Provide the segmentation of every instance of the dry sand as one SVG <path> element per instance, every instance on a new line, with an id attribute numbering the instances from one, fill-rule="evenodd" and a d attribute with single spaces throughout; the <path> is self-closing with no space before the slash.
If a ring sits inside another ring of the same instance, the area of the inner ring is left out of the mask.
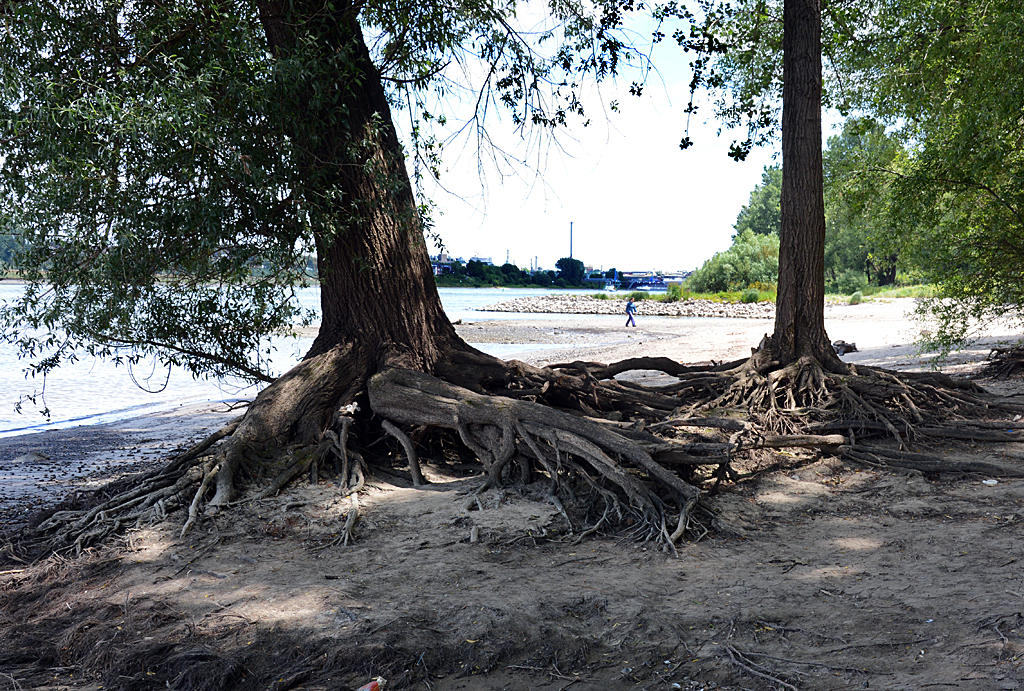
<path id="1" fill-rule="evenodd" d="M 774 328 L 773 319 L 692 319 L 637 316 L 637 328 L 624 327 L 624 317 L 586 317 L 563 315 L 556 319 L 480 320 L 458 326 L 459 334 L 468 341 L 478 343 L 522 343 L 545 344 L 545 350 L 511 353 L 507 356 L 538 365 L 579 360 L 607 362 L 645 355 L 661 355 L 686 363 L 709 361 L 727 361 L 744 357 Z M 843 356 L 843 361 L 903 370 L 919 370 L 931 368 L 935 353 L 919 353 L 916 345 L 922 326 L 912 318 L 916 300 L 901 298 L 870 300 L 859 304 L 829 303 L 825 309 L 825 329 L 832 341 L 841 340 L 857 345 L 858 351 Z M 985 329 L 974 346 L 950 357 L 940 368 L 951 373 L 960 371 L 963 364 L 985 359 L 994 344 L 1021 339 L 1020 327 L 1008 321 L 1000 321 Z"/>
<path id="2" fill-rule="evenodd" d="M 427 462 L 428 488 L 414 490 L 398 471 L 374 477 L 359 498 L 361 520 L 355 544 L 340 545 L 337 532 L 351 504 L 326 483 L 297 486 L 270 500 L 241 504 L 229 514 L 205 519 L 186 539 L 178 538 L 181 519 L 130 532 L 120 541 L 77 560 L 0 566 L 0 689 L 250 689 L 348 691 L 381 673 L 393 689 L 489 691 L 642 689 L 673 690 L 1024 689 L 1024 481 L 964 475 L 924 475 L 845 465 L 833 458 L 783 454 L 720 493 L 713 503 L 745 530 L 743 538 L 716 536 L 682 546 L 677 557 L 624 538 L 590 536 L 578 544 L 540 489 L 486 493 L 480 510 L 466 511 L 464 496 L 481 482 L 472 470 Z M 609 361 L 640 355 L 666 355 L 689 363 L 745 356 L 771 326 L 770 321 L 641 321 L 636 330 L 569 318 L 460 326 L 470 341 L 555 343 L 567 347 L 520 355 L 533 363 L 582 359 Z M 80 444 L 92 433 L 120 450 L 112 454 L 69 456 L 64 463 L 114 457 L 137 462 L 218 427 L 233 413 L 207 410 L 203 416 L 173 415 L 72 432 L 0 441 L 0 452 L 28 452 L 50 435 L 55 444 Z M 846 361 L 919 369 L 929 366 L 928 358 L 915 355 L 907 300 L 829 306 L 827 333 L 859 347 Z M 1019 444 L 957 447 L 950 453 L 1020 464 L 1024 456 Z M 986 344 L 954 358 L 951 368 L 966 374 L 989 350 Z M 987 334 L 988 344 L 1016 336 L 999 326 Z M 1000 382 L 1005 392 L 1024 391 L 1020 382 Z"/>

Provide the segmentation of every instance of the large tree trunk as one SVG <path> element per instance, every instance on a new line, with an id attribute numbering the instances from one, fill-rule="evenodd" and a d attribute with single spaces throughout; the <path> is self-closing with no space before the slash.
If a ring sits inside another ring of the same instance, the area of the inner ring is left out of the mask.
<path id="1" fill-rule="evenodd" d="M 775 328 L 770 347 L 770 356 L 784 365 L 804 357 L 814 358 L 830 371 L 842 367 L 831 346 L 824 328 L 824 264 L 825 222 L 823 192 L 821 115 L 821 95 L 822 89 L 820 0 L 784 0 L 784 74 L 782 131 L 783 177 L 781 195 L 780 265 Z"/>
<path id="2" fill-rule="evenodd" d="M 296 88 L 303 111 L 290 135 L 300 151 L 307 205 L 317 204 L 311 197 L 325 189 L 341 191 L 339 196 L 321 201 L 327 207 L 318 216 L 330 219 L 334 226 L 315 228 L 321 289 L 322 319 L 321 331 L 307 357 L 319 355 L 342 343 L 356 339 L 374 351 L 388 346 L 406 351 L 409 365 L 429 371 L 457 338 L 441 307 L 400 144 L 380 76 L 369 55 L 357 18 L 359 9 L 342 2 L 329 12 L 321 2 L 262 2 L 261 13 L 271 52 L 284 60 L 314 37 L 320 54 L 303 56 L 325 66 L 335 64 L 337 53 L 345 54 L 344 71 L 325 79 L 315 74 Z"/>
<path id="3" fill-rule="evenodd" d="M 342 406 L 356 401 L 368 415 L 367 381 L 384 366 L 399 366 L 427 373 L 447 374 L 452 382 L 476 387 L 482 379 L 500 377 L 506 365 L 471 348 L 459 338 L 442 309 L 404 159 L 380 75 L 371 60 L 358 20 L 358 8 L 342 2 L 328 10 L 320 1 L 306 2 L 260 2 L 260 12 L 270 51 L 282 62 L 293 60 L 312 67 L 287 73 L 299 82 L 288 85 L 297 113 L 290 113 L 286 131 L 299 154 L 298 202 L 308 209 L 313 224 L 321 291 L 322 321 L 318 335 L 302 363 L 260 393 L 231 439 L 236 452 L 220 465 L 214 507 L 232 501 L 240 463 L 269 446 L 307 445 L 318 442 Z"/>

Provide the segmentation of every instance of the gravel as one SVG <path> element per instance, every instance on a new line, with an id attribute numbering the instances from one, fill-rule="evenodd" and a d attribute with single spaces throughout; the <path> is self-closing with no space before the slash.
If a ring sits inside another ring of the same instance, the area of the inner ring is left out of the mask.
<path id="1" fill-rule="evenodd" d="M 702 299 L 693 299 L 674 302 L 664 302 L 653 300 L 636 300 L 637 315 L 650 316 L 765 319 L 774 318 L 775 308 L 772 302 L 748 303 L 725 303 Z M 626 299 L 600 299 L 587 295 L 560 294 L 556 295 L 520 298 L 484 307 L 482 311 L 525 313 L 592 314 L 625 314 Z"/>

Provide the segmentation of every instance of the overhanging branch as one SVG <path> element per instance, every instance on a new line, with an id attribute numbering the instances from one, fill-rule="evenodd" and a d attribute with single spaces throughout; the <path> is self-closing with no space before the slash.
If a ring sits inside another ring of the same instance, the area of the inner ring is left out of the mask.
<path id="1" fill-rule="evenodd" d="M 257 381 L 268 383 L 274 382 L 274 378 L 259 370 L 232 359 L 195 349 L 186 348 L 149 339 L 125 339 L 105 334 L 89 333 L 89 337 L 98 343 L 115 347 L 131 347 L 143 345 L 166 350 L 218 364 L 242 373 Z"/>

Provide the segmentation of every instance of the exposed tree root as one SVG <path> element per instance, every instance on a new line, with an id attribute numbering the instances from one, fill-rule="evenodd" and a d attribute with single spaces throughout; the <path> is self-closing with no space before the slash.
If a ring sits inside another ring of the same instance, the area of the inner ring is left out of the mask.
<path id="1" fill-rule="evenodd" d="M 700 496 L 700 491 L 658 463 L 638 444 L 622 436 L 618 431 L 583 417 L 525 400 L 481 395 L 446 383 L 423 373 L 397 368 L 387 368 L 370 380 L 369 389 L 370 405 L 377 414 L 398 423 L 433 426 L 457 432 L 464 444 L 475 452 L 487 474 L 487 487 L 502 484 L 510 461 L 518 455 L 523 463 L 534 462 L 549 474 L 556 486 L 568 475 L 589 479 L 592 472 L 618 491 L 605 494 L 604 498 L 615 510 L 631 512 L 656 532 L 660 531 L 664 515 L 669 512 L 683 512 L 687 504 Z M 657 484 L 652 488 L 629 469 L 640 470 Z"/>
<path id="2" fill-rule="evenodd" d="M 938 458 L 934 455 L 896 451 L 888 448 L 866 447 L 855 449 L 841 446 L 839 450 L 843 457 L 860 463 L 877 467 L 899 467 L 927 473 L 974 473 L 1006 477 L 1024 477 L 1024 468 L 1008 468 L 999 465 L 977 461 L 954 461 Z"/>
<path id="3" fill-rule="evenodd" d="M 411 440 L 396 426 L 389 420 L 386 419 L 382 421 L 382 427 L 385 432 L 399 441 L 406 453 L 414 486 L 421 486 L 425 484 L 415 447 Z"/>
<path id="4" fill-rule="evenodd" d="M 427 483 L 419 463 L 424 440 L 446 431 L 483 466 L 484 482 L 466 501 L 468 511 L 480 507 L 481 494 L 490 488 L 546 477 L 548 498 L 566 520 L 576 541 L 601 530 L 624 529 L 638 539 L 658 540 L 669 549 L 686 536 L 698 539 L 720 522 L 700 504 L 704 492 L 738 476 L 731 465 L 743 455 L 767 449 L 810 448 L 857 463 L 934 473 L 951 472 L 1024 477 L 1024 470 L 980 462 L 952 462 L 926 452 L 928 441 L 1016 442 L 1024 435 L 1024 422 L 1010 419 L 1024 413 L 1024 404 L 990 396 L 973 383 L 931 373 L 906 374 L 862 366 L 831 373 L 810 357 L 783 367 L 758 356 L 728 364 L 685 366 L 663 358 L 639 358 L 612 364 L 573 362 L 541 369 L 513 361 L 498 368 L 493 361 L 471 353 L 443 379 L 413 369 L 383 364 L 368 382 L 350 373 L 365 365 L 357 348 L 341 345 L 306 362 L 270 388 L 242 420 L 236 420 L 157 470 L 144 475 L 88 510 L 57 511 L 33 532 L 51 550 L 80 550 L 118 529 L 163 520 L 179 508 L 187 510 L 182 535 L 208 512 L 229 508 L 244 484 L 250 498 L 272 497 L 301 478 L 333 480 L 343 496 L 359 492 L 370 469 L 362 453 L 381 440 L 393 440 L 407 461 L 413 487 Z M 644 386 L 615 377 L 636 369 L 659 371 L 674 379 L 658 386 Z M 340 541 L 353 540 L 359 502 L 355 496 Z M 568 500 L 590 508 L 573 519 L 565 508 Z"/>
<path id="5" fill-rule="evenodd" d="M 346 520 L 342 530 L 342 537 L 343 545 L 347 545 L 350 540 L 355 541 L 355 527 L 359 519 L 359 510 L 358 495 L 354 492 L 351 496 L 351 506 L 346 515 Z"/>
<path id="6" fill-rule="evenodd" d="M 988 377 L 999 378 L 1007 378 L 1019 375 L 1024 369 L 1024 345 L 1018 343 L 1010 346 L 993 348 L 988 357 L 988 361 L 982 369 L 981 374 Z"/>

